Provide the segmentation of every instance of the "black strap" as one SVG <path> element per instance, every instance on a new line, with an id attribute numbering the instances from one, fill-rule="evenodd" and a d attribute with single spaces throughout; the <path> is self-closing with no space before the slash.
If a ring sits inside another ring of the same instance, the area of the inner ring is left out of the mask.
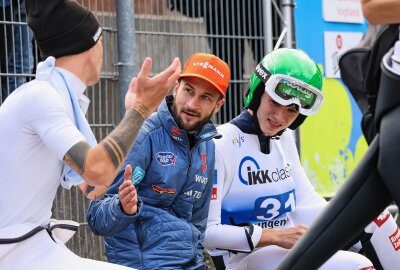
<path id="1" fill-rule="evenodd" d="M 229 217 L 229 218 L 231 225 L 242 227 L 248 226 L 249 227 L 249 231 L 248 232 L 245 228 L 245 233 L 248 243 L 250 250 L 250 252 L 241 252 L 244 253 L 251 253 L 255 248 L 253 244 L 252 237 L 254 230 L 254 226 L 252 223 L 248 222 L 239 223 L 235 223 L 233 217 Z M 229 250 L 230 252 L 237 253 L 238 251 Z"/>
<path id="2" fill-rule="evenodd" d="M 28 239 L 33 236 L 37 234 L 39 232 L 43 230 L 46 230 L 54 242 L 56 242 L 52 234 L 52 230 L 58 228 L 70 230 L 75 232 L 78 230 L 78 226 L 66 224 L 56 224 L 50 227 L 48 226 L 38 226 L 27 233 L 21 236 L 14 238 L 0 238 L 0 244 L 11 244 L 21 242 Z"/>
<path id="3" fill-rule="evenodd" d="M 43 226 L 38 226 L 27 233 L 19 237 L 14 238 L 10 238 L 2 239 L 0 237 L 0 244 L 11 244 L 21 242 L 33 236 L 39 232 L 48 228 Z"/>
<path id="4" fill-rule="evenodd" d="M 224 270 L 226 269 L 225 264 L 223 258 L 223 256 L 221 255 L 219 256 L 211 256 L 213 263 L 216 269 L 217 270 Z"/>
<path id="5" fill-rule="evenodd" d="M 374 247 L 373 246 L 371 241 L 370 240 L 372 236 L 372 234 L 364 232 L 361 237 L 360 240 L 360 241 L 362 245 L 362 249 L 359 253 L 363 253 L 373 264 L 376 270 L 383 270 L 383 268 L 378 257 Z"/>

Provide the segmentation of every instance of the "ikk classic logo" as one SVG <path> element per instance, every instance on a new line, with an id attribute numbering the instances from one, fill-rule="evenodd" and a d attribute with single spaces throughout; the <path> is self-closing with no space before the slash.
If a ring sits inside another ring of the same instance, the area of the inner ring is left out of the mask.
<path id="1" fill-rule="evenodd" d="M 276 168 L 272 170 L 265 170 L 261 169 L 257 161 L 253 158 L 249 156 L 245 156 L 240 163 L 238 172 L 240 181 L 245 185 L 251 185 L 264 184 L 282 181 L 286 179 L 291 176 L 290 171 L 291 169 L 289 163 L 283 168 Z"/>

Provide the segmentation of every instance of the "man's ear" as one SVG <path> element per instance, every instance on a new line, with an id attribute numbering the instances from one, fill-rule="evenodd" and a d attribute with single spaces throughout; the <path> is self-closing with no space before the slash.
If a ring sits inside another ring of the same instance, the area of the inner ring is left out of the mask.
<path id="1" fill-rule="evenodd" d="M 220 109 L 224 103 L 225 102 L 225 98 L 221 98 L 221 99 L 217 101 L 214 112 L 215 115 Z"/>

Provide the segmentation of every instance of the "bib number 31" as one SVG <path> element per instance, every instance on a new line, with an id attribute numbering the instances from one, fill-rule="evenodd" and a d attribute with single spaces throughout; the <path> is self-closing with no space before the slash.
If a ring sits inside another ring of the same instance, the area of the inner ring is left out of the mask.
<path id="1" fill-rule="evenodd" d="M 295 190 L 290 191 L 285 193 L 272 196 L 260 197 L 255 202 L 256 218 L 259 220 L 272 220 L 287 213 L 295 210 Z"/>

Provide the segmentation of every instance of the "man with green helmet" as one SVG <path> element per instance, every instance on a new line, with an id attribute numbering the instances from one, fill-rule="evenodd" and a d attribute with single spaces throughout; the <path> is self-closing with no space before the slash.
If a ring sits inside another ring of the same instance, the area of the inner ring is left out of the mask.
<path id="1" fill-rule="evenodd" d="M 326 202 L 314 189 L 301 166 L 293 135 L 287 128 L 296 129 L 308 116 L 316 113 L 323 103 L 322 84 L 322 74 L 317 64 L 302 51 L 295 49 L 278 49 L 266 55 L 256 67 L 250 79 L 249 90 L 245 99 L 246 110 L 228 123 L 217 127 L 222 139 L 216 139 L 216 160 L 213 184 L 213 194 L 211 202 L 205 239 L 205 246 L 213 257 L 217 269 L 276 269 L 283 258 L 303 234 L 325 206 Z M 360 254 L 348 251 L 339 251 L 320 269 L 374 269 L 370 260 Z"/>

